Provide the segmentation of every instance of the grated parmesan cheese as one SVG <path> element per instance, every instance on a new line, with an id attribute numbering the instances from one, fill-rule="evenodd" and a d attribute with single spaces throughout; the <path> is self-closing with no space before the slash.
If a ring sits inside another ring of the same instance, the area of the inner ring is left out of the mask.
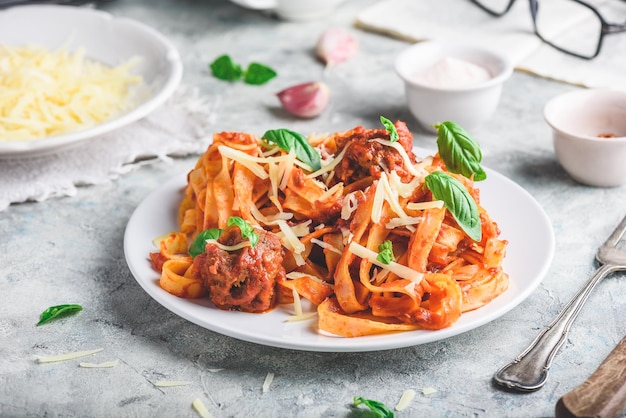
<path id="1" fill-rule="evenodd" d="M 134 104 L 133 95 L 140 86 L 145 87 L 141 76 L 130 74 L 137 60 L 131 60 L 116 67 L 109 67 L 98 62 L 87 59 L 83 48 L 70 53 L 65 47 L 50 52 L 41 46 L 23 46 L 17 47 L 0 44 L 0 141 L 32 141 L 85 129 L 108 120 L 129 109 Z"/>
<path id="2" fill-rule="evenodd" d="M 260 160 L 266 160 L 257 158 L 243 152 L 227 146 L 222 145 L 218 147 L 218 149 L 221 155 L 228 158 L 233 160 L 241 164 L 250 170 L 254 174 L 261 179 L 267 179 L 268 175 L 264 168 L 257 162 Z"/>
<path id="3" fill-rule="evenodd" d="M 427 387 L 422 390 L 422 394 L 424 395 L 428 395 L 433 394 L 437 392 L 437 390 L 431 387 Z"/>
<path id="4" fill-rule="evenodd" d="M 294 301 L 293 303 L 294 305 L 294 310 L 295 316 L 301 316 L 303 313 L 301 300 L 299 295 L 295 288 L 293 290 L 292 288 L 292 293 Z"/>
<path id="5" fill-rule="evenodd" d="M 418 224 L 424 218 L 420 217 L 406 217 L 404 218 L 394 218 L 390 219 L 388 223 L 385 225 L 387 229 L 393 229 L 399 227 Z"/>
<path id="6" fill-rule="evenodd" d="M 337 254 L 341 255 L 342 253 L 338 248 L 330 244 L 320 240 L 316 238 L 311 238 L 311 243 L 317 244 L 318 245 L 322 248 L 328 250 Z"/>
<path id="7" fill-rule="evenodd" d="M 217 246 L 219 249 L 230 252 L 231 251 L 236 251 L 243 248 L 251 246 L 251 244 L 249 240 L 243 241 L 235 245 L 230 246 L 219 243 L 217 240 L 213 239 L 208 239 L 204 241 L 207 243 L 205 244 L 211 244 Z"/>
<path id="8" fill-rule="evenodd" d="M 268 372 L 265 378 L 262 388 L 263 393 L 265 393 L 269 391 L 270 386 L 273 381 L 274 377 L 274 373 L 270 372 Z"/>
<path id="9" fill-rule="evenodd" d="M 388 264 L 384 264 L 377 260 L 378 253 L 367 248 L 355 242 L 351 242 L 348 248 L 351 253 L 357 256 L 367 260 L 373 264 L 384 269 L 388 270 L 393 273 L 402 278 L 409 280 L 415 284 L 419 284 L 423 278 L 423 274 L 406 266 L 392 261 Z"/>
<path id="10" fill-rule="evenodd" d="M 442 208 L 444 204 L 445 203 L 441 200 L 434 200 L 436 201 L 424 202 L 411 202 L 407 204 L 407 209 L 414 210 L 424 210 L 432 208 Z"/>
<path id="11" fill-rule="evenodd" d="M 392 189 L 389 183 L 388 178 L 385 172 L 383 172 L 378 181 L 373 199 L 371 215 L 371 219 L 373 223 L 379 223 L 382 213 L 383 202 L 387 201 L 391 209 L 401 218 L 406 218 L 408 217 L 401 206 L 397 192 Z"/>
<path id="12" fill-rule="evenodd" d="M 356 191 L 348 194 L 344 197 L 342 205 L 341 214 L 341 219 L 345 220 L 349 219 L 353 212 L 357 209 L 358 205 L 358 201 L 356 197 Z"/>
<path id="13" fill-rule="evenodd" d="M 284 236 L 283 245 L 288 249 L 299 255 L 305 251 L 305 245 L 298 239 L 297 235 L 287 223 L 286 221 L 280 219 L 275 221 L 279 227 Z"/>
<path id="14" fill-rule="evenodd" d="M 373 138 L 372 141 L 379 143 L 382 145 L 394 148 L 400 155 L 404 163 L 405 168 L 415 177 L 422 177 L 423 173 L 414 166 L 411 161 L 406 151 L 402 146 L 402 145 L 397 142 L 393 142 L 379 138 Z"/>
<path id="15" fill-rule="evenodd" d="M 315 178 L 323 174 L 333 171 L 335 167 L 339 164 L 343 158 L 349 146 L 346 146 L 336 157 L 327 164 L 318 170 L 314 172 L 307 175 L 307 177 L 311 178 Z"/>
<path id="16" fill-rule="evenodd" d="M 162 380 L 154 383 L 154 386 L 159 387 L 169 387 L 182 386 L 186 386 L 192 384 L 192 382 L 190 381 L 182 381 L 166 380 Z"/>
<path id="17" fill-rule="evenodd" d="M 203 402 L 198 398 L 192 402 L 192 408 L 197 412 L 200 417 L 205 418 L 213 418 L 212 414 L 208 411 Z"/>
<path id="18" fill-rule="evenodd" d="M 395 407 L 395 410 L 400 411 L 406 409 L 415 397 L 416 394 L 414 390 L 410 389 L 404 391 L 398 403 Z"/>
<path id="19" fill-rule="evenodd" d="M 79 363 L 79 367 L 84 368 L 111 368 L 115 367 L 119 364 L 119 360 L 115 359 L 107 362 L 99 363 L 83 362 Z"/>
<path id="20" fill-rule="evenodd" d="M 343 183 L 338 183 L 323 193 L 318 197 L 319 202 L 320 201 L 324 201 L 337 192 L 343 188 Z M 323 189 L 326 187 L 323 183 L 321 188 Z"/>
<path id="21" fill-rule="evenodd" d="M 104 350 L 101 348 L 99 349 L 90 350 L 68 353 L 51 356 L 46 356 L 38 357 L 37 360 L 38 363 L 46 363 L 63 361 L 70 360 L 91 355 L 95 354 Z"/>
<path id="22" fill-rule="evenodd" d="M 292 280 L 294 279 L 298 279 L 303 277 L 307 277 L 312 280 L 319 283 L 327 283 L 320 278 L 310 274 L 294 271 L 291 272 L 287 273 L 285 277 Z"/>
<path id="23" fill-rule="evenodd" d="M 319 314 L 316 312 L 311 312 L 309 313 L 304 313 L 300 315 L 294 315 L 290 316 L 285 319 L 285 322 L 295 322 L 307 320 L 313 318 Z"/>
<path id="24" fill-rule="evenodd" d="M 422 185 L 424 181 L 424 177 L 415 177 L 408 183 L 403 183 L 400 178 L 396 171 L 391 171 L 389 174 L 389 183 L 392 189 L 396 191 L 401 197 L 406 198 L 412 195 L 416 189 Z"/>

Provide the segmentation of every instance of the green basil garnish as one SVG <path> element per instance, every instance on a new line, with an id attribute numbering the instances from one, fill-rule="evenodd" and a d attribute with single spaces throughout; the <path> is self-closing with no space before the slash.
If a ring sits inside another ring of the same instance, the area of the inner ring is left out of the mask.
<path id="1" fill-rule="evenodd" d="M 243 72 L 241 66 L 233 62 L 230 56 L 226 55 L 221 55 L 223 56 L 218 57 L 214 62 L 210 64 L 210 68 L 213 75 L 214 76 L 219 79 L 229 81 L 236 81 L 242 78 Z"/>
<path id="2" fill-rule="evenodd" d="M 297 132 L 286 129 L 278 129 L 274 130 L 268 130 L 262 137 L 262 139 L 275 144 L 281 149 L 287 152 L 294 150 L 297 158 L 301 161 L 310 166 L 313 171 L 318 171 L 321 167 L 321 161 L 318 151 L 312 147 L 305 136 Z"/>
<path id="3" fill-rule="evenodd" d="M 60 305 L 52 306 L 45 310 L 41 313 L 39 322 L 36 325 L 38 326 L 56 318 L 76 313 L 83 309 L 81 305 L 75 304 L 64 304 Z"/>
<path id="4" fill-rule="evenodd" d="M 197 235 L 189 249 L 189 254 L 194 258 L 199 255 L 205 253 L 206 241 L 209 239 L 218 239 L 221 235 L 223 231 L 218 228 L 210 228 L 212 229 L 203 230 Z"/>
<path id="5" fill-rule="evenodd" d="M 240 217 L 230 216 L 227 222 L 228 226 L 236 226 L 240 229 L 242 237 L 247 238 L 250 242 L 251 247 L 254 247 L 258 243 L 259 235 L 255 231 L 253 227 Z"/>
<path id="6" fill-rule="evenodd" d="M 380 262 L 384 264 L 389 264 L 395 260 L 395 255 L 394 257 L 392 243 L 389 239 L 379 245 L 378 249 L 379 253 L 376 259 Z"/>
<path id="7" fill-rule="evenodd" d="M 276 76 L 277 74 L 273 69 L 269 67 L 262 64 L 254 62 L 250 64 L 245 72 L 244 78 L 244 82 L 248 84 L 255 85 L 260 85 L 264 84 Z"/>
<path id="8" fill-rule="evenodd" d="M 472 178 L 476 181 L 483 181 L 487 176 L 480 164 L 482 160 L 482 154 L 478 143 L 460 126 L 453 122 L 447 121 L 434 126 L 437 131 L 437 139 L 438 151 L 446 166 L 448 171 L 456 174 L 460 174 L 468 178 Z"/>
<path id="9" fill-rule="evenodd" d="M 374 413 L 377 418 L 394 418 L 394 412 L 387 406 L 383 403 L 378 401 L 373 400 L 365 399 L 361 397 L 355 397 L 353 403 L 355 407 L 356 407 L 362 404 L 366 406 Z"/>
<path id="10" fill-rule="evenodd" d="M 426 185 L 431 192 L 436 200 L 442 200 L 445 206 L 450 212 L 459 225 L 471 239 L 477 242 L 481 241 L 482 237 L 482 231 L 480 218 L 477 204 L 463 185 L 447 173 L 437 171 L 426 176 L 425 181 Z"/>
<path id="11" fill-rule="evenodd" d="M 277 74 L 273 69 L 265 65 L 255 62 L 251 63 L 245 71 L 242 69 L 241 65 L 235 63 L 229 55 L 222 55 L 217 58 L 209 65 L 212 75 L 219 79 L 227 81 L 237 81 L 243 79 L 245 83 L 253 85 L 259 85 L 264 84 L 276 76 Z"/>
<path id="12" fill-rule="evenodd" d="M 399 135 L 395 126 L 392 121 L 388 119 L 383 116 L 380 116 L 380 120 L 383 125 L 389 134 L 389 138 L 391 142 L 397 142 L 399 139 Z"/>

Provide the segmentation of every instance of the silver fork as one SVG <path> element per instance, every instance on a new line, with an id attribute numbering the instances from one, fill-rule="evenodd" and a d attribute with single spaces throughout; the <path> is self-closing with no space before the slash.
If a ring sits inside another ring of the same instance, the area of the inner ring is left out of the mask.
<path id="1" fill-rule="evenodd" d="M 498 370 L 493 377 L 495 383 L 507 389 L 525 392 L 535 391 L 539 389 L 545 384 L 552 361 L 559 349 L 565 341 L 572 324 L 591 292 L 600 281 L 610 273 L 626 269 L 626 249 L 620 249 L 618 245 L 626 231 L 626 216 L 606 241 L 599 249 L 595 258 L 602 264 L 592 276 L 568 303 L 551 324 L 544 328 L 528 348 L 524 351 L 510 363 Z"/>

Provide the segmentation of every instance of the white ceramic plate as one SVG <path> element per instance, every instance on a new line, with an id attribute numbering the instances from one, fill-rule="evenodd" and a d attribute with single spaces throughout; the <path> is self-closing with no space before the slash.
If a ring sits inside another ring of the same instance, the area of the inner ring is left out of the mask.
<path id="1" fill-rule="evenodd" d="M 504 267 L 510 278 L 509 289 L 487 305 L 477 310 L 463 314 L 459 320 L 449 328 L 436 331 L 416 331 L 352 338 L 332 337 L 318 333 L 316 328 L 317 318 L 299 322 L 285 322 L 285 318 L 293 314 L 291 305 L 283 305 L 268 313 L 256 314 L 218 310 L 207 299 L 203 300 L 182 299 L 165 292 L 158 284 L 159 274 L 151 267 L 148 254 L 157 250 L 152 243 L 152 239 L 177 229 L 177 212 L 188 173 L 183 173 L 149 195 L 137 208 L 129 220 L 125 233 L 124 248 L 127 262 L 133 275 L 146 292 L 159 303 L 179 316 L 205 328 L 234 338 L 270 346 L 309 351 L 338 352 L 372 351 L 405 347 L 439 340 L 463 333 L 490 322 L 508 312 L 530 295 L 541 282 L 552 262 L 555 242 L 552 226 L 544 211 L 531 195 L 514 182 L 492 170 L 486 170 L 489 178 L 478 185 L 481 191 L 481 204 L 498 224 L 502 232 L 501 237 L 509 241 Z M 430 155 L 429 151 L 417 150 L 417 155 Z"/>
<path id="2" fill-rule="evenodd" d="M 56 151 L 125 126 L 147 115 L 161 104 L 175 91 L 182 77 L 182 64 L 178 52 L 171 42 L 155 30 L 139 22 L 130 19 L 115 17 L 108 13 L 85 7 L 45 5 L 29 5 L 0 10 L 0 44 L 16 46 L 33 45 L 43 46 L 53 50 L 62 46 L 72 50 L 82 47 L 89 58 L 111 66 L 119 65 L 136 56 L 141 60 L 134 73 L 142 76 L 149 89 L 135 107 L 115 118 L 91 128 L 84 130 L 39 140 L 14 142 L 0 142 L 0 158 L 11 158 L 23 156 L 33 156 Z"/>
<path id="3" fill-rule="evenodd" d="M 266 10 L 271 9 L 276 7 L 276 0 L 230 0 L 234 3 L 240 6 L 247 8 L 261 10 Z"/>

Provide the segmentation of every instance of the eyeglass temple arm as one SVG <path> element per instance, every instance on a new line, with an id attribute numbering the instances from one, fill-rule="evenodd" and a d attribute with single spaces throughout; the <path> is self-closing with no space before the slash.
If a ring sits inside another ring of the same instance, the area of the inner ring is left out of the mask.
<path id="1" fill-rule="evenodd" d="M 603 29 L 604 34 L 609 34 L 622 32 L 626 31 L 626 23 L 621 24 L 617 24 L 607 23 Z M 625 1 L 626 3 L 626 0 L 621 0 Z"/>
<path id="2" fill-rule="evenodd" d="M 622 24 L 615 24 L 607 23 L 605 27 L 603 29 L 603 33 L 607 34 L 618 33 L 626 31 L 626 23 Z"/>

